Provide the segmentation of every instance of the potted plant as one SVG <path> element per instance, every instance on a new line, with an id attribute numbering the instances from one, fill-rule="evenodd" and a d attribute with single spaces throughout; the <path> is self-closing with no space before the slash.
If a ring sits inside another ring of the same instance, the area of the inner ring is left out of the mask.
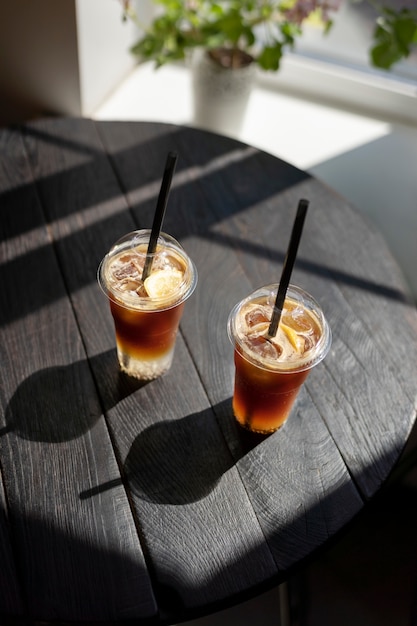
<path id="1" fill-rule="evenodd" d="M 227 128 L 239 118 L 236 112 L 236 101 L 230 94 L 233 85 L 238 94 L 237 100 L 244 104 L 248 97 L 255 68 L 267 71 L 277 71 L 285 51 L 293 47 L 307 19 L 313 19 L 321 24 L 324 32 L 328 31 L 332 24 L 333 17 L 343 0 L 151 0 L 160 8 L 152 24 L 143 28 L 144 34 L 131 50 L 140 60 L 152 60 L 158 68 L 166 63 L 189 58 L 193 52 L 192 68 L 199 67 L 193 74 L 193 81 L 197 121 L 201 121 L 201 115 L 209 115 L 223 97 L 220 109 L 224 112 L 230 108 L 230 114 L 225 121 Z M 417 44 L 417 9 L 378 7 L 379 13 L 374 32 L 374 41 L 371 53 L 371 61 L 375 66 L 388 69 L 391 65 L 409 54 L 413 46 Z M 125 14 L 138 22 L 138 17 L 131 8 L 129 0 L 123 0 Z M 375 0 L 363 0 L 373 5 Z M 222 127 L 222 122 L 216 122 L 217 127 Z"/>

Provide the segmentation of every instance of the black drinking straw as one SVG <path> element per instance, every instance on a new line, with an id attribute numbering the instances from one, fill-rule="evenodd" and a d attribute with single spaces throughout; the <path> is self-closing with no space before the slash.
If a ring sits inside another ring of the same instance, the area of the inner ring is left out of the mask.
<path id="1" fill-rule="evenodd" d="M 169 152 L 167 156 L 164 173 L 162 181 L 157 204 L 154 216 L 147 252 L 145 263 L 142 275 L 142 282 L 150 275 L 153 259 L 152 254 L 156 251 L 157 242 L 162 226 L 173 176 L 175 169 L 178 156 L 177 152 Z"/>
<path id="2" fill-rule="evenodd" d="M 291 275 L 295 261 L 307 211 L 310 202 L 302 198 L 299 202 L 298 207 L 284 264 L 278 289 L 268 333 L 269 337 L 275 337 L 279 324 Z"/>

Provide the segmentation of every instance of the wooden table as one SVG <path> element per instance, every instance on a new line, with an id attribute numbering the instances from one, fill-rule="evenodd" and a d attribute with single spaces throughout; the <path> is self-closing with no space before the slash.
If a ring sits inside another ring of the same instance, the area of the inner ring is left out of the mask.
<path id="1" fill-rule="evenodd" d="M 286 579 L 293 570 L 344 527 L 381 488 L 399 458 L 416 418 L 417 312 L 408 301 L 402 275 L 380 236 L 345 200 L 307 174 L 271 156 L 233 140 L 188 128 L 152 123 L 98 122 L 85 119 L 47 119 L 0 132 L 1 289 L 0 558 L 0 615 L 40 621 L 175 622 L 235 603 Z M 233 359 L 225 324 L 231 307 L 253 288 L 278 280 L 298 200 L 303 197 L 311 201 L 292 281 L 310 291 L 322 305 L 333 329 L 333 346 L 326 360 L 312 372 L 286 425 L 270 437 L 250 442 L 232 418 Z M 179 160 L 163 229 L 180 240 L 198 266 L 199 285 L 186 306 L 172 370 L 165 377 L 143 386 L 118 374 L 113 326 L 108 306 L 95 281 L 98 262 L 116 239 L 135 228 L 150 227 L 166 156 L 170 149 L 178 150 Z"/>

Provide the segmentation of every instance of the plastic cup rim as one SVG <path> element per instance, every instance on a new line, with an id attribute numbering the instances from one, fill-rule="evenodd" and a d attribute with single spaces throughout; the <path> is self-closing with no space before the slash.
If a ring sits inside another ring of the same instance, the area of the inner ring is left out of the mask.
<path id="1" fill-rule="evenodd" d="M 178 306 L 187 300 L 195 290 L 198 280 L 198 273 L 195 264 L 184 249 L 182 245 L 172 236 L 162 231 L 158 238 L 169 244 L 177 252 L 181 255 L 186 264 L 186 271 L 185 276 L 191 274 L 189 284 L 185 290 L 181 292 L 182 286 L 188 282 L 184 280 L 179 290 L 180 296 L 177 300 L 172 301 L 166 297 L 158 298 L 152 298 L 152 303 L 155 303 L 156 307 L 141 307 L 139 303 L 149 304 L 149 298 L 137 298 L 138 305 L 130 305 L 124 302 L 115 295 L 107 287 L 103 277 L 103 267 L 108 260 L 123 249 L 123 243 L 126 243 L 126 248 L 128 251 L 128 243 L 132 240 L 134 236 L 150 237 L 151 229 L 138 229 L 125 234 L 112 245 L 109 251 L 102 259 L 97 270 L 97 281 L 101 290 L 107 298 L 119 306 L 128 310 L 144 313 L 152 313 L 165 311 Z"/>
<path id="2" fill-rule="evenodd" d="M 254 298 L 257 293 L 261 293 L 266 290 L 273 291 L 278 289 L 278 284 L 272 283 L 255 290 L 237 303 L 232 309 L 229 315 L 227 323 L 227 330 L 229 339 L 232 345 L 246 361 L 268 372 L 280 374 L 292 374 L 311 369 L 320 363 L 326 356 L 330 349 L 332 341 L 332 335 L 330 327 L 320 305 L 311 294 L 302 288 L 292 284 L 288 285 L 287 296 L 291 297 L 294 293 L 301 295 L 311 302 L 314 307 L 314 313 L 318 315 L 320 324 L 323 331 L 319 341 L 316 345 L 311 359 L 307 359 L 298 365 L 289 363 L 286 368 L 284 362 L 277 368 L 268 367 L 245 351 L 239 341 L 234 329 L 234 321 L 238 312 L 242 306 Z"/>

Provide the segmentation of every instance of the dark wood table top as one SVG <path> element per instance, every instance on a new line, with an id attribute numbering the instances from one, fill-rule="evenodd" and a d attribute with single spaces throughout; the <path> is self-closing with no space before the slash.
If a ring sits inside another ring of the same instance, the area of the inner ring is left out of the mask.
<path id="1" fill-rule="evenodd" d="M 295 568 L 338 533 L 380 489 L 398 461 L 416 418 L 417 378 L 417 312 L 409 302 L 403 278 L 380 235 L 346 201 L 316 179 L 278 159 L 236 141 L 193 129 L 156 123 L 96 122 L 85 119 L 43 119 L 24 126 L 0 130 L 0 308 L 1 402 L 0 445 L 0 615 L 46 622 L 180 621 L 237 602 L 286 579 Z M 333 330 L 333 346 L 325 361 L 312 372 L 285 427 L 269 437 L 250 441 L 236 424 L 230 411 L 234 371 L 232 349 L 226 334 L 226 320 L 231 307 L 254 288 L 278 280 L 299 198 L 311 201 L 292 281 L 313 294 L 323 307 Z M 142 386 L 118 373 L 111 313 L 95 279 L 98 263 L 114 241 L 133 229 L 150 227 L 167 153 L 173 149 L 180 154 L 163 230 L 180 240 L 197 265 L 200 283 L 186 306 L 172 369 L 165 377 Z"/>

